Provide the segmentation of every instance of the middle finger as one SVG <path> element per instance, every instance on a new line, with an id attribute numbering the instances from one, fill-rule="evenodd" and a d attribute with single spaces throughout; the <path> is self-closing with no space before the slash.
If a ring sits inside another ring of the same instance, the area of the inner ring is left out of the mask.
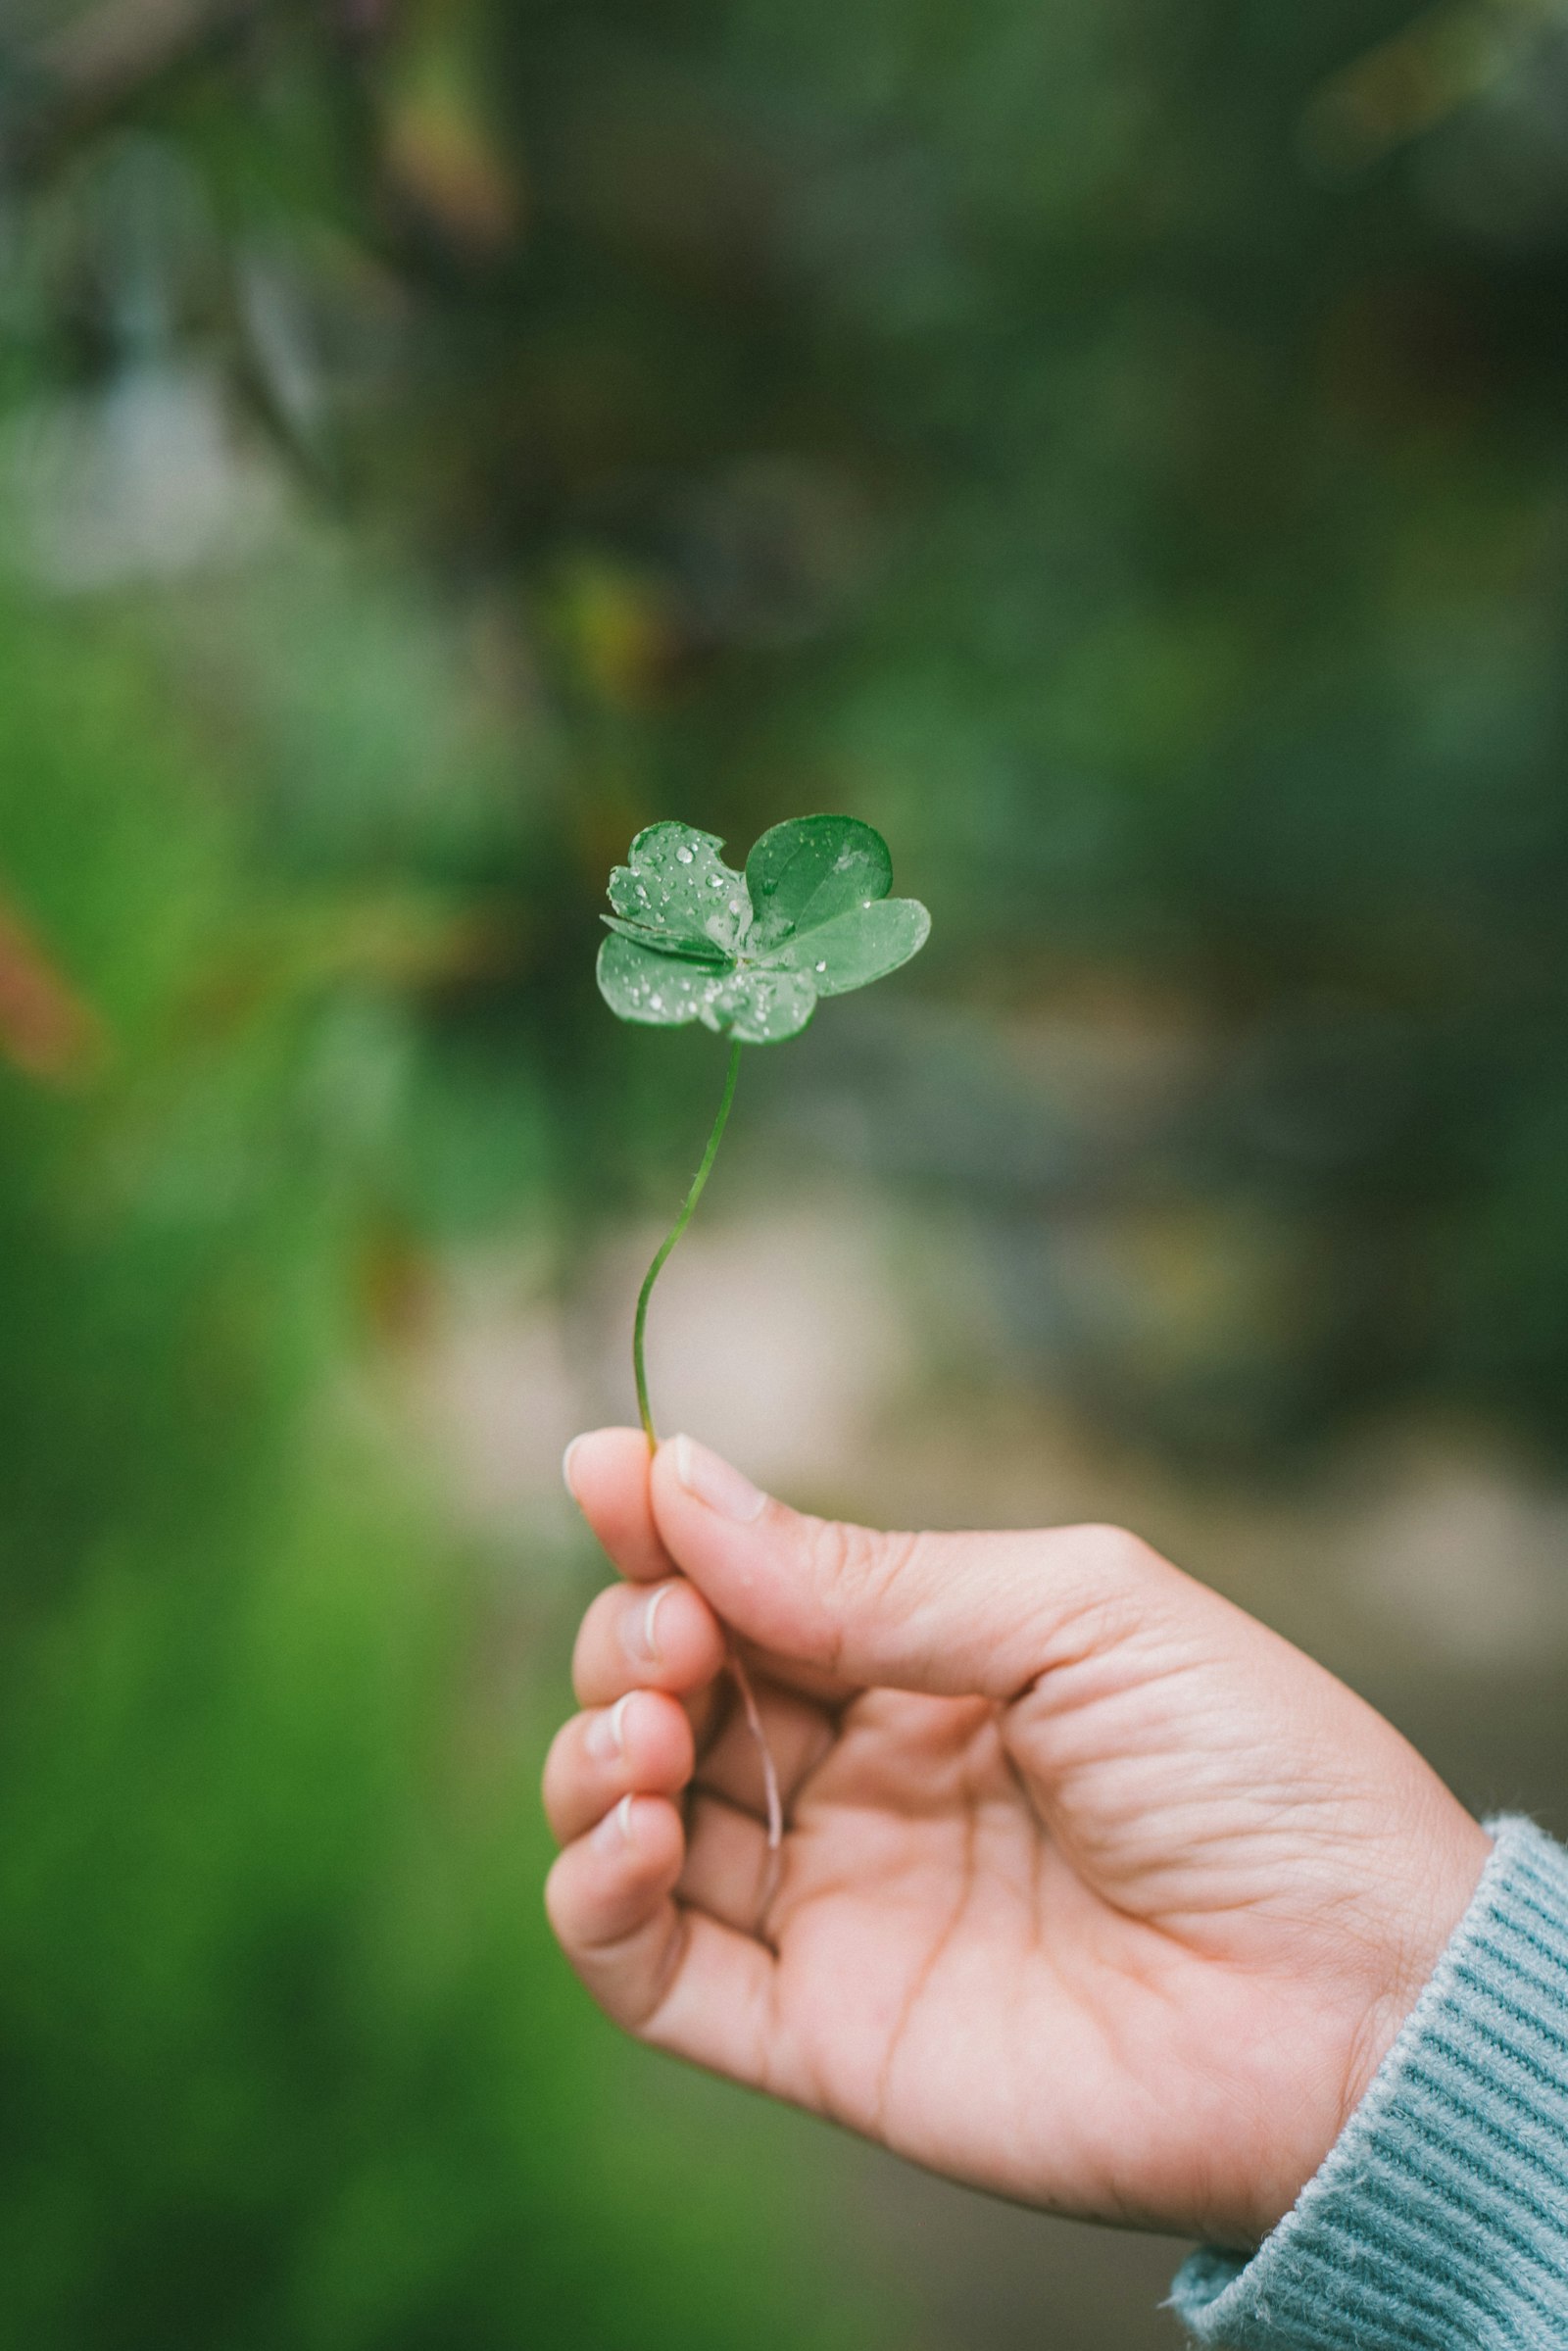
<path id="1" fill-rule="evenodd" d="M 707 1739 L 699 1726 L 699 1760 L 693 1784 L 764 1824 L 767 1811 L 764 1777 L 758 1744 L 732 1683 L 724 1690 L 723 1709 Z M 799 1696 L 757 1680 L 754 1685 L 759 1713 L 786 1811 L 805 1781 L 830 1751 L 838 1733 L 834 1719 L 823 1709 Z"/>
<path id="2" fill-rule="evenodd" d="M 649 1688 L 682 1696 L 700 1688 L 721 1669 L 725 1652 L 724 1634 L 712 1610 L 686 1579 L 671 1578 L 653 1586 L 618 1584 L 601 1592 L 589 1605 L 578 1634 L 573 1656 L 573 1686 L 580 1706 L 607 1706 L 632 1688 Z"/>

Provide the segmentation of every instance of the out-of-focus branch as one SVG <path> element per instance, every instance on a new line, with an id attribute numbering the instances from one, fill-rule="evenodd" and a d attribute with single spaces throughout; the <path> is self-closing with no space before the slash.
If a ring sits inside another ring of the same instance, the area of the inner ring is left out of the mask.
<path id="1" fill-rule="evenodd" d="M 100 0 L 100 5 L 26 54 L 23 61 L 27 93 L 13 128 L 12 168 L 23 177 L 35 176 L 74 141 L 94 130 L 166 77 L 224 45 L 267 13 L 276 0 Z"/>
<path id="2" fill-rule="evenodd" d="M 102 4 L 64 29 L 35 51 L 35 61 L 49 81 L 70 101 L 91 104 L 111 102 L 133 90 L 204 45 L 238 16 L 252 13 L 256 0 L 104 0 Z"/>
<path id="3" fill-rule="evenodd" d="M 1378 162 L 1385 154 L 1434 128 L 1526 65 L 1532 50 L 1546 37 L 1560 35 L 1568 19 L 1566 0 L 1442 0 L 1397 33 L 1382 41 L 1329 79 L 1314 97 L 1303 122 L 1303 141 L 1310 159 L 1332 176 L 1354 172 Z"/>

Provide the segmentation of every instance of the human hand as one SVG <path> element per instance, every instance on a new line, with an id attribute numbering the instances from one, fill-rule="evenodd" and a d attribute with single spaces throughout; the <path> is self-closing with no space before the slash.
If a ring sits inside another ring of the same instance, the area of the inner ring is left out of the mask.
<path id="1" fill-rule="evenodd" d="M 545 1804 L 562 1850 L 546 1887 L 550 1918 L 568 1959 L 609 2015 L 643 2040 L 843 2123 L 933 2170 L 1052 2211 L 1250 2246 L 1288 2211 L 1359 2099 L 1468 1902 L 1490 1847 L 1486 1834 L 1388 1722 L 1301 1652 L 1120 1531 L 1095 1526 L 1027 1533 L 886 1535 L 797 1516 L 689 1439 L 664 1443 L 651 1465 L 638 1432 L 612 1429 L 578 1441 L 568 1459 L 571 1490 L 623 1577 L 586 1611 L 573 1666 L 580 1712 L 558 1734 L 545 1770 Z M 766 1846 L 760 1762 L 724 1670 L 727 1625 L 747 1659 L 785 1795 L 788 1829 L 776 1873 Z"/>

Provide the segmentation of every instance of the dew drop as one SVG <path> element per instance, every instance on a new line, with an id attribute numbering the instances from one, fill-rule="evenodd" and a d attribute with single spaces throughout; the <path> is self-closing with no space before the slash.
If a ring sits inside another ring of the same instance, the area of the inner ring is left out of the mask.
<path id="1" fill-rule="evenodd" d="M 680 846 L 676 852 L 677 860 L 684 865 L 690 865 L 694 860 L 694 853 L 689 846 Z"/>
<path id="2" fill-rule="evenodd" d="M 814 965 L 814 970 L 818 973 L 822 973 L 826 971 L 827 967 L 827 963 L 825 959 L 820 959 Z"/>
<path id="3" fill-rule="evenodd" d="M 716 874 L 710 874 L 708 878 L 710 888 L 722 889 L 723 885 L 722 877 Z"/>
<path id="4" fill-rule="evenodd" d="M 653 1009 L 661 1011 L 663 1007 L 663 1001 L 662 996 L 654 993 L 650 998 L 650 1004 Z"/>

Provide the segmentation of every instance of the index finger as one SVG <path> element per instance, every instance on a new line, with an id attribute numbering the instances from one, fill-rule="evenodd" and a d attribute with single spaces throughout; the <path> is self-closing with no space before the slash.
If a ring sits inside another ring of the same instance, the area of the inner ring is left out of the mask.
<path id="1" fill-rule="evenodd" d="M 643 1431 L 624 1427 L 603 1429 L 577 1436 L 567 1447 L 562 1464 L 564 1484 L 619 1574 L 634 1582 L 657 1582 L 677 1572 L 653 1517 L 650 1484 L 651 1455 Z"/>
<path id="2" fill-rule="evenodd" d="M 937 1695 L 979 1695 L 1007 1704 L 1063 1666 L 1114 1647 L 1156 1621 L 1159 1595 L 1190 1585 L 1132 1535 L 1110 1527 L 1081 1526 L 1024 1532 L 889 1533 L 804 1516 L 763 1494 L 729 1464 L 683 1435 L 663 1444 L 652 1469 L 654 1507 L 666 1546 L 720 1617 L 762 1649 L 866 1687 L 889 1687 Z"/>
<path id="3" fill-rule="evenodd" d="M 608 1428 L 579 1436 L 568 1448 L 562 1468 L 567 1487 L 619 1574 L 635 1583 L 661 1582 L 680 1572 L 661 1533 L 653 1509 L 650 1457 L 643 1432 L 629 1428 Z M 747 1640 L 736 1642 L 753 1676 L 825 1705 L 838 1705 L 864 1686 L 812 1662 Z"/>

